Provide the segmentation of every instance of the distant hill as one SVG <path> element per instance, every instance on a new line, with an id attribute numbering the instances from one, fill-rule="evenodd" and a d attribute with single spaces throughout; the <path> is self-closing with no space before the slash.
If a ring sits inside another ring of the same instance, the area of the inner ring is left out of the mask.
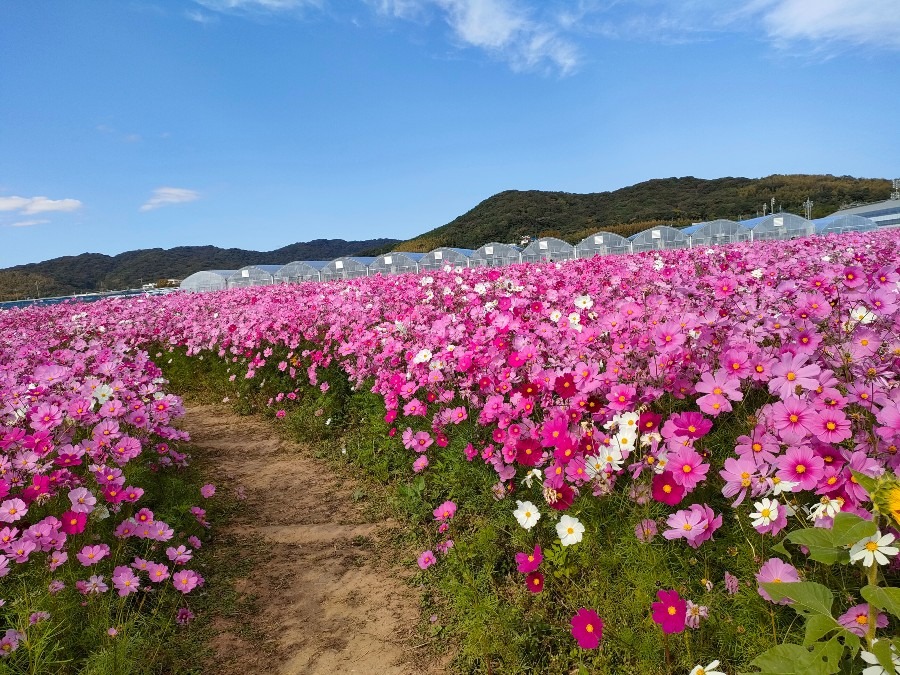
<path id="1" fill-rule="evenodd" d="M 812 218 L 823 217 L 849 204 L 878 201 L 890 197 L 891 185 L 888 180 L 825 175 L 775 175 L 760 179 L 726 178 L 708 180 L 690 177 L 651 180 L 614 191 L 584 194 L 538 191 L 504 191 L 489 198 L 449 223 L 394 246 L 394 250 L 426 252 L 440 246 L 475 248 L 492 241 L 511 243 L 526 237 L 555 236 L 575 244 L 596 231 L 605 230 L 628 236 L 654 225 L 667 224 L 675 227 L 718 218 L 743 219 L 760 215 L 764 204 L 770 205 L 774 196 L 776 209 L 804 215 L 803 203 L 808 197 L 813 203 Z M 387 252 L 377 248 L 374 253 Z"/>
<path id="2" fill-rule="evenodd" d="M 130 251 L 114 256 L 92 253 L 57 258 L 42 262 L 11 267 L 0 271 L 0 300 L 13 300 L 26 297 L 62 295 L 96 290 L 137 287 L 141 281 L 145 283 L 171 278 L 181 279 L 197 271 L 208 269 L 234 269 L 251 264 L 282 264 L 296 260 L 327 260 L 346 255 L 353 255 L 375 247 L 391 247 L 398 240 L 383 238 L 359 241 L 347 241 L 340 239 L 320 239 L 292 244 L 273 251 L 261 252 L 233 248 L 224 249 L 213 246 L 193 246 L 164 249 L 159 248 Z"/>

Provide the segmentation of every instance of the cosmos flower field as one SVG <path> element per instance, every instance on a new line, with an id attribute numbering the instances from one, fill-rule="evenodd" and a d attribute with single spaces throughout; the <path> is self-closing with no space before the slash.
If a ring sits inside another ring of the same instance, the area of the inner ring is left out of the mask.
<path id="1" fill-rule="evenodd" d="M 39 640 L 29 637 L 82 603 L 165 604 L 173 620 L 189 618 L 191 593 L 205 581 L 189 564 L 207 526 L 203 502 L 214 495 L 211 485 L 174 509 L 156 484 L 190 460 L 178 447 L 188 438 L 174 424 L 184 407 L 159 370 L 170 360 L 221 365 L 220 394 L 233 399 L 261 395 L 273 424 L 339 425 L 348 400 L 366 402 L 343 444 L 361 432 L 378 453 L 354 456 L 364 471 L 384 460 L 420 549 L 413 565 L 447 628 L 439 637 L 457 641 L 461 669 L 488 672 L 642 672 L 891 673 L 898 664 L 900 483 L 900 233 L 888 231 L 549 263 L 438 272 L 13 310 L 1 314 L 0 541 L 1 655 L 12 672 L 26 672 Z M 20 578 L 45 591 L 22 598 Z"/>

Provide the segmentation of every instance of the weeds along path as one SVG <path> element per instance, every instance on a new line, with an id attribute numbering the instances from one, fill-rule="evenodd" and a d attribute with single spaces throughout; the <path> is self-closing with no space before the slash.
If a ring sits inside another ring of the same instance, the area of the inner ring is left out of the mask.
<path id="1" fill-rule="evenodd" d="M 357 485 L 340 475 L 306 449 L 284 439 L 263 421 L 234 414 L 227 406 L 191 406 L 180 426 L 189 432 L 200 453 L 232 489 L 242 487 L 247 499 L 212 545 L 224 548 L 215 555 L 257 561 L 234 585 L 239 607 L 251 608 L 252 616 L 240 610 L 214 617 L 210 671 L 220 675 L 266 672 L 272 675 L 357 673 L 385 675 L 440 672 L 435 666 L 419 662 L 423 658 L 412 642 L 418 620 L 418 598 L 386 561 L 396 559 L 387 548 L 392 522 L 372 522 L 351 496 Z"/>

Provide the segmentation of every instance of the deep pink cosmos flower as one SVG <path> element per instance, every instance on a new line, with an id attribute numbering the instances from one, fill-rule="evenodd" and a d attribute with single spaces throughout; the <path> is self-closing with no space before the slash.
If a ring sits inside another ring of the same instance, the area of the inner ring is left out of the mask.
<path id="1" fill-rule="evenodd" d="M 666 634 L 680 633 L 684 630 L 686 623 L 686 617 L 687 605 L 685 600 L 681 599 L 677 591 L 673 590 L 659 590 L 657 596 L 659 601 L 652 604 L 653 621 L 659 625 Z"/>
<path id="2" fill-rule="evenodd" d="M 540 593 L 543 589 L 545 577 L 541 571 L 532 571 L 526 577 L 525 582 L 528 589 L 531 593 Z"/>
<path id="3" fill-rule="evenodd" d="M 666 471 L 654 475 L 652 481 L 652 496 L 654 500 L 673 506 L 679 503 L 685 495 L 685 488 L 676 482 L 671 472 Z"/>
<path id="4" fill-rule="evenodd" d="M 456 512 L 458 506 L 452 501 L 446 501 L 434 509 L 433 514 L 435 520 L 443 522 L 452 519 Z"/>
<path id="5" fill-rule="evenodd" d="M 704 462 L 702 456 L 691 447 L 683 447 L 670 456 L 667 466 L 667 471 L 671 472 L 673 480 L 684 488 L 686 492 L 691 492 L 698 484 L 704 480 L 711 465 Z"/>
<path id="6" fill-rule="evenodd" d="M 707 434 L 710 430 L 712 426 L 712 422 L 704 417 L 701 413 L 695 412 L 685 412 L 674 415 L 664 423 L 662 431 L 663 437 L 667 438 L 676 437 L 680 438 L 697 439 Z"/>
<path id="7" fill-rule="evenodd" d="M 581 649 L 594 649 L 598 647 L 602 636 L 603 622 L 595 611 L 581 607 L 576 613 L 571 620 L 571 632 Z"/>
<path id="8" fill-rule="evenodd" d="M 418 566 L 424 571 L 437 562 L 435 556 L 431 550 L 427 550 L 420 554 L 417 561 Z"/>
<path id="9" fill-rule="evenodd" d="M 60 528 L 64 533 L 73 535 L 78 534 L 84 531 L 87 521 L 87 514 L 82 512 L 66 511 L 61 514 L 60 519 L 61 523 Z"/>

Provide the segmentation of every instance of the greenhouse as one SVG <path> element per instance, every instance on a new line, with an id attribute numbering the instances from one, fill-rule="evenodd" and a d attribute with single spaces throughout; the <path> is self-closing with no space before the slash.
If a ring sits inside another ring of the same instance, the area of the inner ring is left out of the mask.
<path id="1" fill-rule="evenodd" d="M 274 284 L 274 274 L 280 270 L 281 265 L 251 265 L 241 268 L 228 277 L 228 288 L 241 288 L 254 286 L 269 285 Z"/>
<path id="2" fill-rule="evenodd" d="M 685 249 L 690 247 L 690 239 L 684 232 L 668 226 L 659 226 L 638 233 L 629 238 L 631 242 L 632 252 L 636 253 L 657 250 Z"/>
<path id="3" fill-rule="evenodd" d="M 282 266 L 274 275 L 274 283 L 295 283 L 309 281 L 321 281 L 321 270 L 327 265 L 329 261 L 295 261 Z"/>
<path id="4" fill-rule="evenodd" d="M 691 237 L 691 247 L 736 243 L 751 240 L 751 231 L 745 226 L 735 221 L 724 219 L 718 219 L 713 221 L 695 224 L 681 231 Z"/>
<path id="5" fill-rule="evenodd" d="M 584 239 L 575 247 L 578 258 L 588 258 L 598 255 L 607 255 L 631 253 L 631 243 L 628 239 L 617 234 L 606 232 L 598 232 Z"/>
<path id="6" fill-rule="evenodd" d="M 329 262 L 321 269 L 321 281 L 328 281 L 338 279 L 349 279 L 368 276 L 368 265 L 372 263 L 375 259 L 374 257 L 345 256 Z"/>
<path id="7" fill-rule="evenodd" d="M 199 292 L 223 290 L 227 288 L 227 280 L 231 275 L 235 273 L 235 270 L 209 270 L 207 271 L 200 271 L 190 275 L 181 282 L 180 289 L 190 292 Z"/>
<path id="8" fill-rule="evenodd" d="M 454 267 L 469 267 L 469 259 L 473 252 L 471 249 L 466 249 L 446 247 L 439 247 L 425 254 L 418 262 L 420 271 L 429 270 L 438 270 L 447 265 Z"/>
<path id="9" fill-rule="evenodd" d="M 521 262 L 561 261 L 576 258 L 575 247 L 565 241 L 552 237 L 543 237 L 530 243 L 521 253 Z"/>
<path id="10" fill-rule="evenodd" d="M 470 267 L 495 267 L 515 264 L 521 262 L 520 249 L 516 246 L 494 242 L 484 245 L 474 251 L 470 258 Z"/>
<path id="11" fill-rule="evenodd" d="M 799 216 L 788 213 L 778 213 L 741 222 L 743 225 L 752 229 L 752 241 L 786 240 L 814 234 L 815 230 L 813 223 Z"/>
<path id="12" fill-rule="evenodd" d="M 820 235 L 837 234 L 852 232 L 863 232 L 877 229 L 878 225 L 873 221 L 868 218 L 850 214 L 852 215 L 834 216 L 813 220 L 816 233 Z"/>
<path id="13" fill-rule="evenodd" d="M 397 252 L 392 252 L 376 257 L 368 266 L 369 274 L 393 274 L 414 273 L 418 271 L 418 261 L 425 255 L 421 253 Z"/>

